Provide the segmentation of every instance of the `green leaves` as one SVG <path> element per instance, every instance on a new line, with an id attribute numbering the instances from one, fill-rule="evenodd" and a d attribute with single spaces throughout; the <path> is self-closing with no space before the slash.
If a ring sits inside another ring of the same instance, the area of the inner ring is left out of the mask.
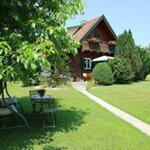
<path id="1" fill-rule="evenodd" d="M 124 31 L 123 34 L 120 35 L 118 39 L 115 51 L 116 52 L 115 55 L 119 57 L 123 57 L 127 59 L 128 63 L 131 64 L 132 70 L 134 74 L 134 80 L 136 80 L 136 77 L 142 66 L 142 63 L 140 58 L 139 53 L 134 42 L 134 39 L 133 39 L 131 31 L 130 30 L 128 31 Z"/>
<path id="2" fill-rule="evenodd" d="M 115 83 L 120 84 L 126 84 L 132 82 L 134 76 L 130 63 L 128 63 L 128 62 L 125 58 L 121 57 L 123 58 L 119 57 L 115 57 L 113 60 L 109 60 L 108 63 L 111 69 L 114 76 L 114 79 Z"/>
<path id="3" fill-rule="evenodd" d="M 36 24 L 33 22 L 31 25 L 32 28 L 35 28 Z"/>
<path id="4" fill-rule="evenodd" d="M 95 79 L 99 84 L 106 85 L 110 85 L 114 83 L 114 79 L 113 74 L 108 64 L 106 63 L 97 63 L 92 72 L 92 76 L 94 80 Z"/>
<path id="5" fill-rule="evenodd" d="M 31 69 L 35 70 L 37 66 L 33 63 L 31 63 Z"/>
<path id="6" fill-rule="evenodd" d="M 2 74 L 0 74 L 0 81 L 3 77 Z"/>
<path id="7" fill-rule="evenodd" d="M 9 45 L 6 41 L 1 41 L 0 44 L 0 55 L 5 54 L 3 55 L 7 55 L 11 50 L 11 47 Z"/>
<path id="8" fill-rule="evenodd" d="M 50 1 L 40 0 L 21 1 L 15 0 L 9 0 L 9 3 L 4 1 L 1 2 L 0 17 L 0 25 L 1 29 L 0 34 L 0 79 L 4 78 L 8 80 L 14 78 L 15 80 L 22 77 L 24 73 L 30 72 L 30 77 L 40 71 L 42 67 L 47 67 L 54 63 L 58 61 L 59 56 L 63 56 L 61 61 L 66 61 L 66 57 L 69 53 L 73 54 L 77 52 L 78 43 L 74 41 L 72 37 L 67 35 L 67 31 L 64 25 L 66 20 L 71 17 L 83 11 L 83 5 L 82 0 L 78 0 L 74 1 L 70 0 L 61 1 L 57 0 L 48 0 Z"/>
<path id="9" fill-rule="evenodd" d="M 12 17 L 15 21 L 19 21 L 19 17 L 16 15 L 12 15 Z"/>

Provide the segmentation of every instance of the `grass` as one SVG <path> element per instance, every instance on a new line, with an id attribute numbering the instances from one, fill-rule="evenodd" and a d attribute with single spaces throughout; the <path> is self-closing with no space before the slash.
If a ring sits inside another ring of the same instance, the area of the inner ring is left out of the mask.
<path id="1" fill-rule="evenodd" d="M 32 110 L 30 101 L 28 95 L 28 91 L 34 87 L 23 88 L 20 84 L 10 84 L 9 87 L 11 95 L 16 95 L 22 104 L 25 110 L 25 115 L 30 125 L 30 129 L 27 133 L 25 129 L 17 129 L 1 131 L 0 136 L 0 149 L 3 150 L 59 150 L 110 150 L 150 150 L 150 138 L 135 128 L 115 116 L 89 99 L 85 96 L 71 88 L 67 88 L 62 90 L 51 90 L 47 92 L 57 98 L 57 105 L 58 109 L 57 114 L 57 127 L 53 129 L 48 128 L 43 131 L 41 122 L 33 123 L 32 118 L 31 112 Z"/>
<path id="2" fill-rule="evenodd" d="M 113 105 L 116 106 L 121 109 L 146 122 L 150 124 L 150 74 L 145 81 L 140 82 L 127 85 L 122 85 L 104 86 L 99 86 L 89 89 L 89 93 L 90 92 L 98 97 L 99 97 Z"/>

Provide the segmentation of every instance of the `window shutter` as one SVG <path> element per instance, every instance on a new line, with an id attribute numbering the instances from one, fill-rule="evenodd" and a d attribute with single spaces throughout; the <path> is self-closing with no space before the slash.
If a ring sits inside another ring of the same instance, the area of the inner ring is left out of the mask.
<path id="1" fill-rule="evenodd" d="M 80 70 L 83 71 L 85 66 L 84 58 L 80 58 Z"/>

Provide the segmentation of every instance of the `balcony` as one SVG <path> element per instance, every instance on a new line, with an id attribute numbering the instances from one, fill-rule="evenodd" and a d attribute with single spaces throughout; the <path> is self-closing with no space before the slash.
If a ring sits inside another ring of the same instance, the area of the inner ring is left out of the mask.
<path id="1" fill-rule="evenodd" d="M 102 41 L 98 43 L 91 43 L 87 41 L 83 41 L 82 46 L 82 52 L 86 51 L 95 52 L 100 53 L 98 52 L 107 53 L 114 53 L 115 47 L 115 45 L 110 44 L 107 42 Z"/>

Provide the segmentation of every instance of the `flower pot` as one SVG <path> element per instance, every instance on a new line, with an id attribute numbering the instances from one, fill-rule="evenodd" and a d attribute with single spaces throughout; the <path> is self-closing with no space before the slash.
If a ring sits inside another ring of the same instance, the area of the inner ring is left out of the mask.
<path id="1" fill-rule="evenodd" d="M 100 39 L 94 38 L 95 37 L 88 39 L 89 44 L 90 43 L 94 43 L 96 44 L 100 43 Z"/>
<path id="2" fill-rule="evenodd" d="M 45 89 L 41 89 L 37 91 L 39 92 L 38 93 L 40 97 L 44 97 L 45 93 Z"/>

